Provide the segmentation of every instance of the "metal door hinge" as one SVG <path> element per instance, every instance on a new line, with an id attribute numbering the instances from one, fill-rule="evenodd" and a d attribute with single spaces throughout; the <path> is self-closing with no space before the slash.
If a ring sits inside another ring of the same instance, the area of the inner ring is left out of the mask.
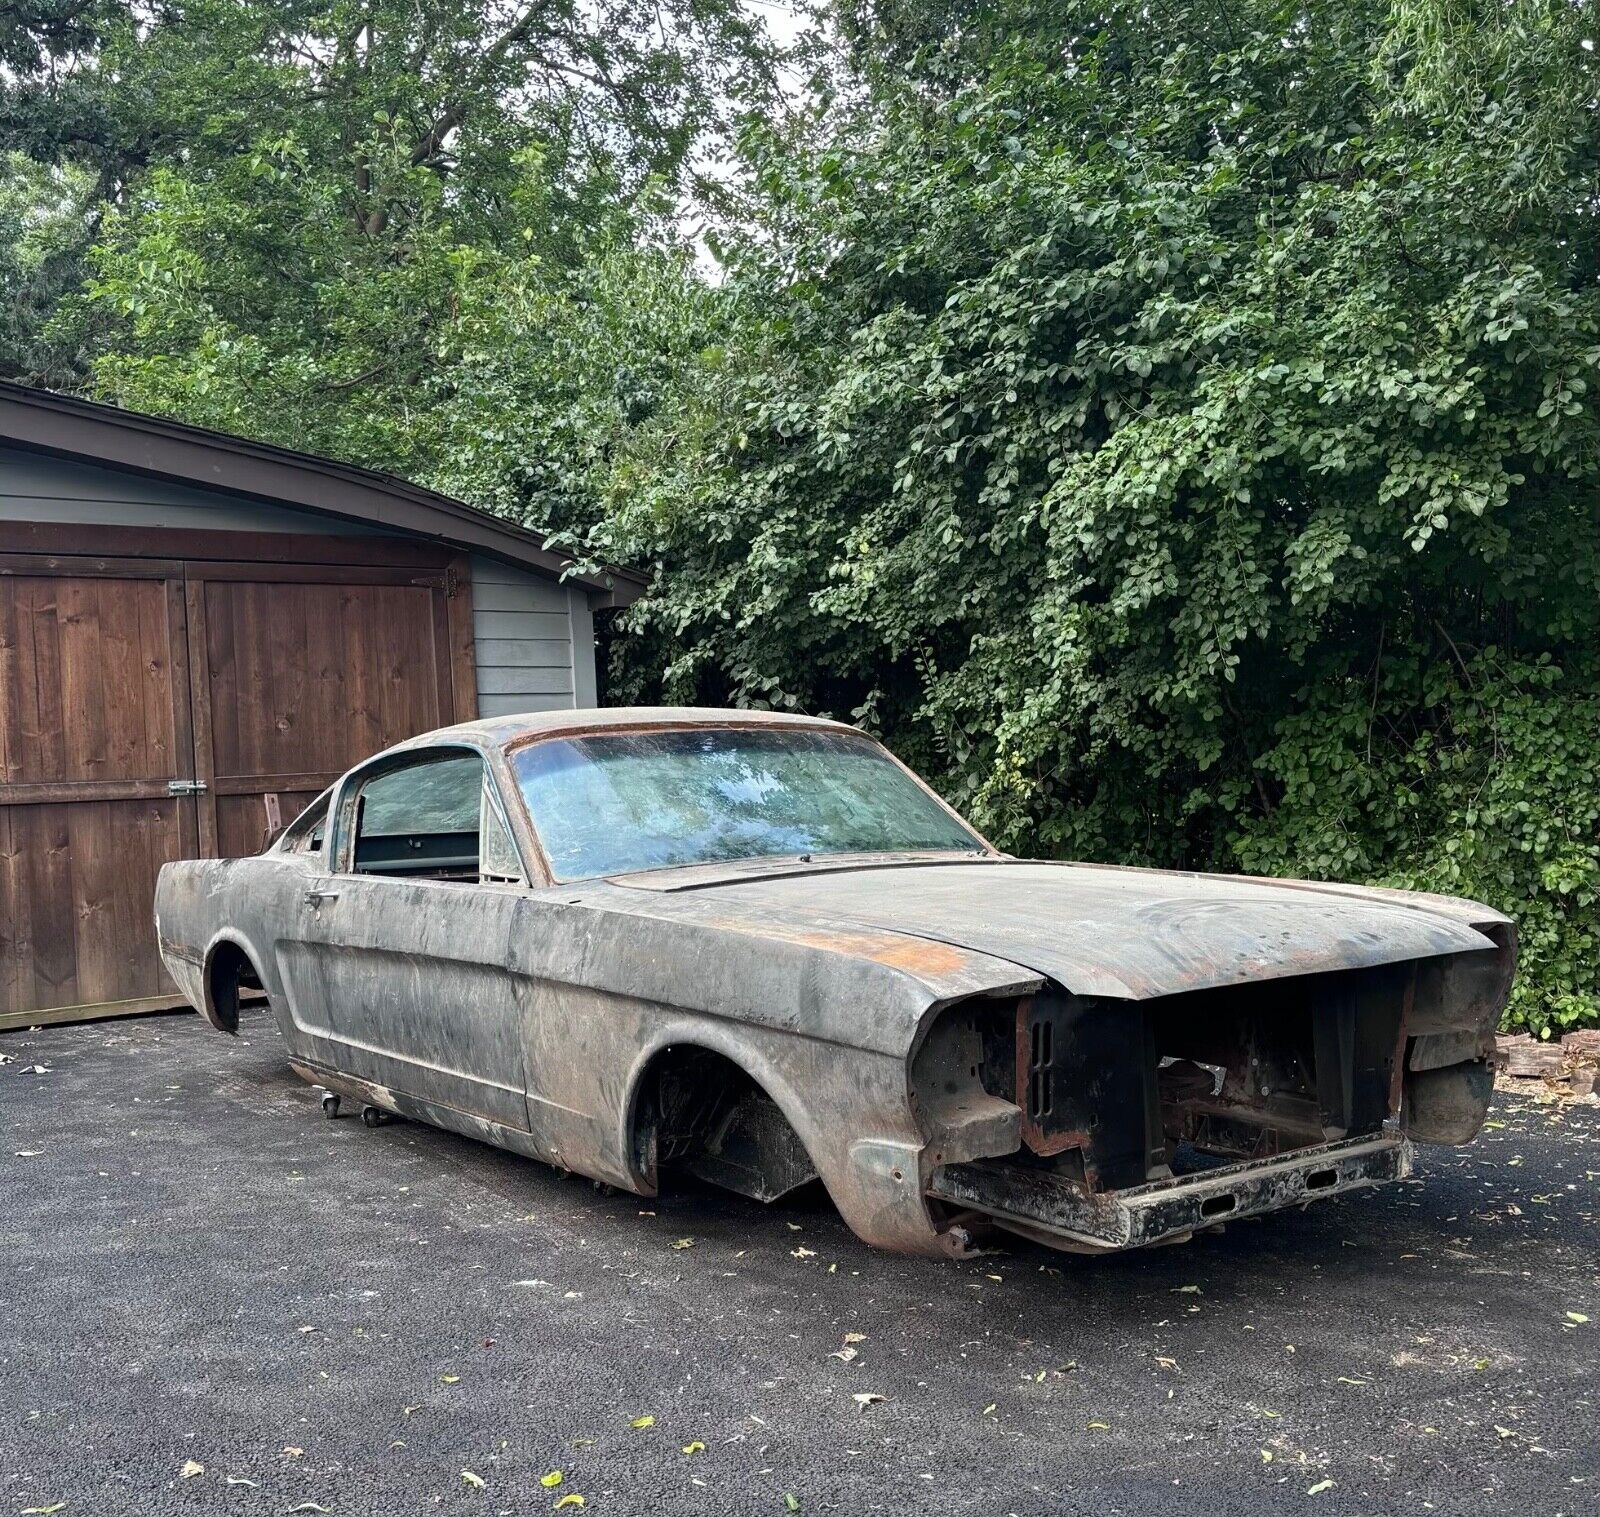
<path id="1" fill-rule="evenodd" d="M 167 791 L 170 796 L 182 796 L 197 795 L 205 793 L 207 789 L 206 781 L 198 780 L 175 779 L 168 782 Z"/>

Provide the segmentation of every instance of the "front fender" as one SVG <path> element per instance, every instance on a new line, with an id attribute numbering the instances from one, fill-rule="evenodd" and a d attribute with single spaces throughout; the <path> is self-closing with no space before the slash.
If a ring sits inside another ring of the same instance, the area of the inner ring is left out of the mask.
<path id="1" fill-rule="evenodd" d="M 813 923 L 802 929 L 764 916 L 740 917 L 702 899 L 670 898 L 670 915 L 657 898 L 615 887 L 600 887 L 593 896 L 566 898 L 552 891 L 528 897 L 512 946 L 513 970 L 555 983 L 577 985 L 606 996 L 639 1000 L 874 1053 L 907 1057 L 929 1013 L 948 1002 L 972 997 L 1029 993 L 1044 983 L 1038 975 L 1002 958 L 903 933 Z"/>

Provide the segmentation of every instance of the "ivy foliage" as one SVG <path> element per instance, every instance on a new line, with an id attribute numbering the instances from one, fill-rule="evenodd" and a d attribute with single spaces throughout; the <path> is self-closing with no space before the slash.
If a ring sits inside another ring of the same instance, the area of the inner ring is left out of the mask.
<path id="1" fill-rule="evenodd" d="M 747 189 L 725 249 L 738 328 L 657 435 L 636 438 L 597 541 L 615 551 L 653 557 L 661 579 L 619 652 L 624 690 L 828 710 L 876 725 L 1003 845 L 1031 853 L 1363 880 L 1482 897 L 1519 919 L 1525 951 L 1511 1022 L 1545 1031 L 1594 1021 L 1600 1009 L 1600 460 L 1596 61 L 1581 11 L 1558 4 L 1402 9 L 1370 0 L 1215 7 L 1031 4 L 975 8 L 955 34 L 856 17 L 854 66 L 825 83 L 810 117 L 746 131 Z"/>

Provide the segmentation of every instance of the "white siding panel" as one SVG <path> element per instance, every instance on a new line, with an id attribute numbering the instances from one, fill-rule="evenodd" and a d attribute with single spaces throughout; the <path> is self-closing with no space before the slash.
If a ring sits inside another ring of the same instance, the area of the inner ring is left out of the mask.
<path id="1" fill-rule="evenodd" d="M 479 695 L 479 712 L 481 717 L 488 717 L 535 712 L 570 709 L 572 702 L 570 695 Z"/>
<path id="2" fill-rule="evenodd" d="M 560 695 L 565 697 L 563 704 L 569 706 L 574 704 L 570 667 L 544 668 L 512 668 L 486 669 L 480 666 L 479 675 L 479 693 L 497 694 Z M 498 684 L 506 688 L 494 689 L 493 684 Z"/>
<path id="3" fill-rule="evenodd" d="M 486 610 L 474 605 L 474 636 L 480 639 L 527 638 L 568 642 L 571 637 L 569 618 L 565 606 L 558 611 L 521 612 L 508 610 Z"/>
<path id="4" fill-rule="evenodd" d="M 571 604 L 575 594 L 588 618 L 588 596 L 580 589 L 515 570 L 494 560 L 473 558 L 474 631 L 479 711 L 486 716 L 569 708 L 577 704 L 593 704 L 593 693 L 580 702 L 579 692 L 593 689 L 592 621 L 575 621 Z"/>
<path id="5" fill-rule="evenodd" d="M 526 576 L 514 583 L 501 579 L 481 579 L 474 569 L 474 605 L 476 611 L 538 613 L 565 616 L 567 609 L 566 591 L 559 583 Z"/>
<path id="6" fill-rule="evenodd" d="M 477 671 L 477 687 L 480 694 L 572 694 L 572 684 L 569 671 L 564 667 L 545 669 L 530 669 L 526 667 L 493 667 L 480 664 Z"/>
<path id="7" fill-rule="evenodd" d="M 565 639 L 508 639 L 490 638 L 477 641 L 479 668 L 516 668 L 543 671 L 554 669 L 571 676 L 571 644 Z"/>

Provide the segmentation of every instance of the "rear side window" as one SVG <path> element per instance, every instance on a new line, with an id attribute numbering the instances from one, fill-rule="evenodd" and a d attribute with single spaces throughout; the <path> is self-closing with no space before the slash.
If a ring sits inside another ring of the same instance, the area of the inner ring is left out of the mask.
<path id="1" fill-rule="evenodd" d="M 294 820 L 284 832 L 277 847 L 283 852 L 320 854 L 323 850 L 327 831 L 327 821 L 331 790 L 325 792 Z"/>
<path id="2" fill-rule="evenodd" d="M 480 754 L 455 750 L 420 751 L 399 764 L 387 761 L 369 778 L 355 777 L 353 797 L 348 789 L 340 795 L 337 820 L 337 840 L 329 846 L 328 868 L 344 868 L 358 874 L 469 883 L 526 884 L 527 878 L 493 781 Z M 319 850 L 329 811 L 324 800 L 314 816 L 309 812 L 295 823 L 295 830 L 310 824 L 318 838 L 311 851 Z"/>

